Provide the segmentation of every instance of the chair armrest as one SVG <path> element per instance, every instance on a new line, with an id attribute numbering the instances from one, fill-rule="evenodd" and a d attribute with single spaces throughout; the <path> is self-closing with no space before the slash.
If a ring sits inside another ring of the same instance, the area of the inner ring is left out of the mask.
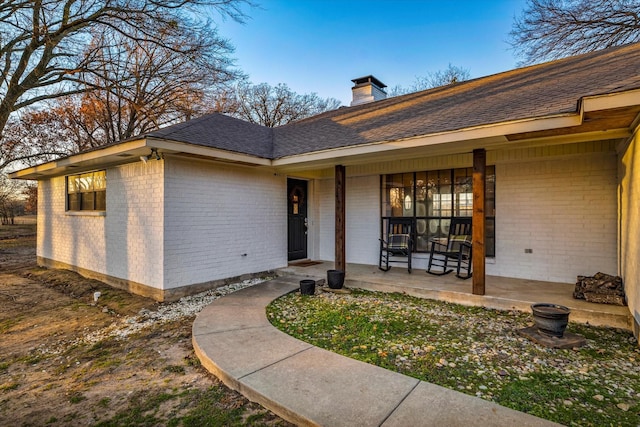
<path id="1" fill-rule="evenodd" d="M 459 251 L 462 252 L 466 252 L 467 256 L 468 255 L 472 253 L 472 243 L 470 242 L 461 242 L 460 245 Z"/>
<path id="2" fill-rule="evenodd" d="M 448 246 L 448 244 L 445 239 L 445 243 L 443 243 L 438 239 L 429 239 L 429 241 L 431 244 L 431 249 L 433 250 L 436 246 L 436 245 L 438 246 L 446 249 Z"/>

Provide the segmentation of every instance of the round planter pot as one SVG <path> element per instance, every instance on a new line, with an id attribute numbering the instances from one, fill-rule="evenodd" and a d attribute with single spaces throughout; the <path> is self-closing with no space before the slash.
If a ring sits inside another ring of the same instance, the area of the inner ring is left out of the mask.
<path id="1" fill-rule="evenodd" d="M 301 280 L 300 283 L 300 293 L 303 295 L 314 295 L 315 293 L 315 281 L 313 280 Z"/>
<path id="2" fill-rule="evenodd" d="M 339 289 L 343 287 L 344 283 L 345 276 L 345 272 L 341 270 L 327 270 L 327 281 L 329 288 L 334 289 Z"/>
<path id="3" fill-rule="evenodd" d="M 561 305 L 549 303 L 537 303 L 531 305 L 533 313 L 533 318 L 538 331 L 543 334 L 555 337 L 563 337 L 567 325 L 570 312 L 570 309 Z"/>

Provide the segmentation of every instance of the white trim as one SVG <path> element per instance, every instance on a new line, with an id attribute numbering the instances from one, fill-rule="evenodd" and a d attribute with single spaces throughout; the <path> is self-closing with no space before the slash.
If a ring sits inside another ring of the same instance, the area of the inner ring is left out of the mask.
<path id="1" fill-rule="evenodd" d="M 639 89 L 622 92 L 605 94 L 584 97 L 582 101 L 582 109 L 586 112 L 613 109 L 632 106 L 639 104 L 638 100 L 640 99 L 640 89 Z"/>
<path id="2" fill-rule="evenodd" d="M 34 179 L 43 176 L 71 175 L 91 170 L 102 169 L 106 168 L 103 158 L 109 156 L 118 156 L 128 152 L 146 147 L 145 140 L 134 140 L 92 151 L 78 154 L 32 167 L 20 170 L 9 174 L 10 178 Z M 79 167 L 78 163 L 85 163 L 84 167 L 76 171 L 73 168 Z M 135 158 L 135 153 L 128 157 Z"/>
<path id="3" fill-rule="evenodd" d="M 151 137 L 147 139 L 147 145 L 166 151 L 172 154 L 183 153 L 208 157 L 212 160 L 216 160 L 234 162 L 250 165 L 261 166 L 271 166 L 271 160 L 247 154 L 237 153 L 217 148 L 208 147 L 186 143 L 159 139 Z"/>
<path id="4" fill-rule="evenodd" d="M 65 211 L 65 216 L 77 216 L 98 217 L 102 217 L 106 216 L 106 211 L 85 210 L 75 211 L 70 211 L 69 210 Z"/>

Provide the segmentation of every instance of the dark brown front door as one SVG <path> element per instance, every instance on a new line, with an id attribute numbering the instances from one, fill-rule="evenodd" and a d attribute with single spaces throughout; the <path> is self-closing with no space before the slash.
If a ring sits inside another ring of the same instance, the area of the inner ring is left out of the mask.
<path id="1" fill-rule="evenodd" d="M 302 180 L 288 179 L 288 260 L 294 260 L 307 258 L 307 208 L 308 204 L 307 195 L 307 182 Z"/>

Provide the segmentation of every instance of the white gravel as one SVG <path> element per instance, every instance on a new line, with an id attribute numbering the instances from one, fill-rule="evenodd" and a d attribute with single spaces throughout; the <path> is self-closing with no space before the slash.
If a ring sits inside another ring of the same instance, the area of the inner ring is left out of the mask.
<path id="1" fill-rule="evenodd" d="M 55 348 L 42 346 L 38 349 L 41 354 L 59 354 L 71 345 L 86 344 L 94 344 L 107 338 L 123 339 L 144 329 L 165 322 L 175 321 L 185 317 L 195 316 L 205 307 L 215 300 L 231 293 L 263 282 L 270 279 L 260 278 L 255 278 L 231 284 L 190 296 L 184 297 L 175 302 L 158 305 L 157 310 L 142 309 L 136 316 L 130 316 L 116 320 L 110 325 L 102 329 L 88 333 L 70 342 L 60 342 Z M 99 298 L 96 304 L 100 305 Z M 108 312 L 106 307 L 102 310 Z"/>

